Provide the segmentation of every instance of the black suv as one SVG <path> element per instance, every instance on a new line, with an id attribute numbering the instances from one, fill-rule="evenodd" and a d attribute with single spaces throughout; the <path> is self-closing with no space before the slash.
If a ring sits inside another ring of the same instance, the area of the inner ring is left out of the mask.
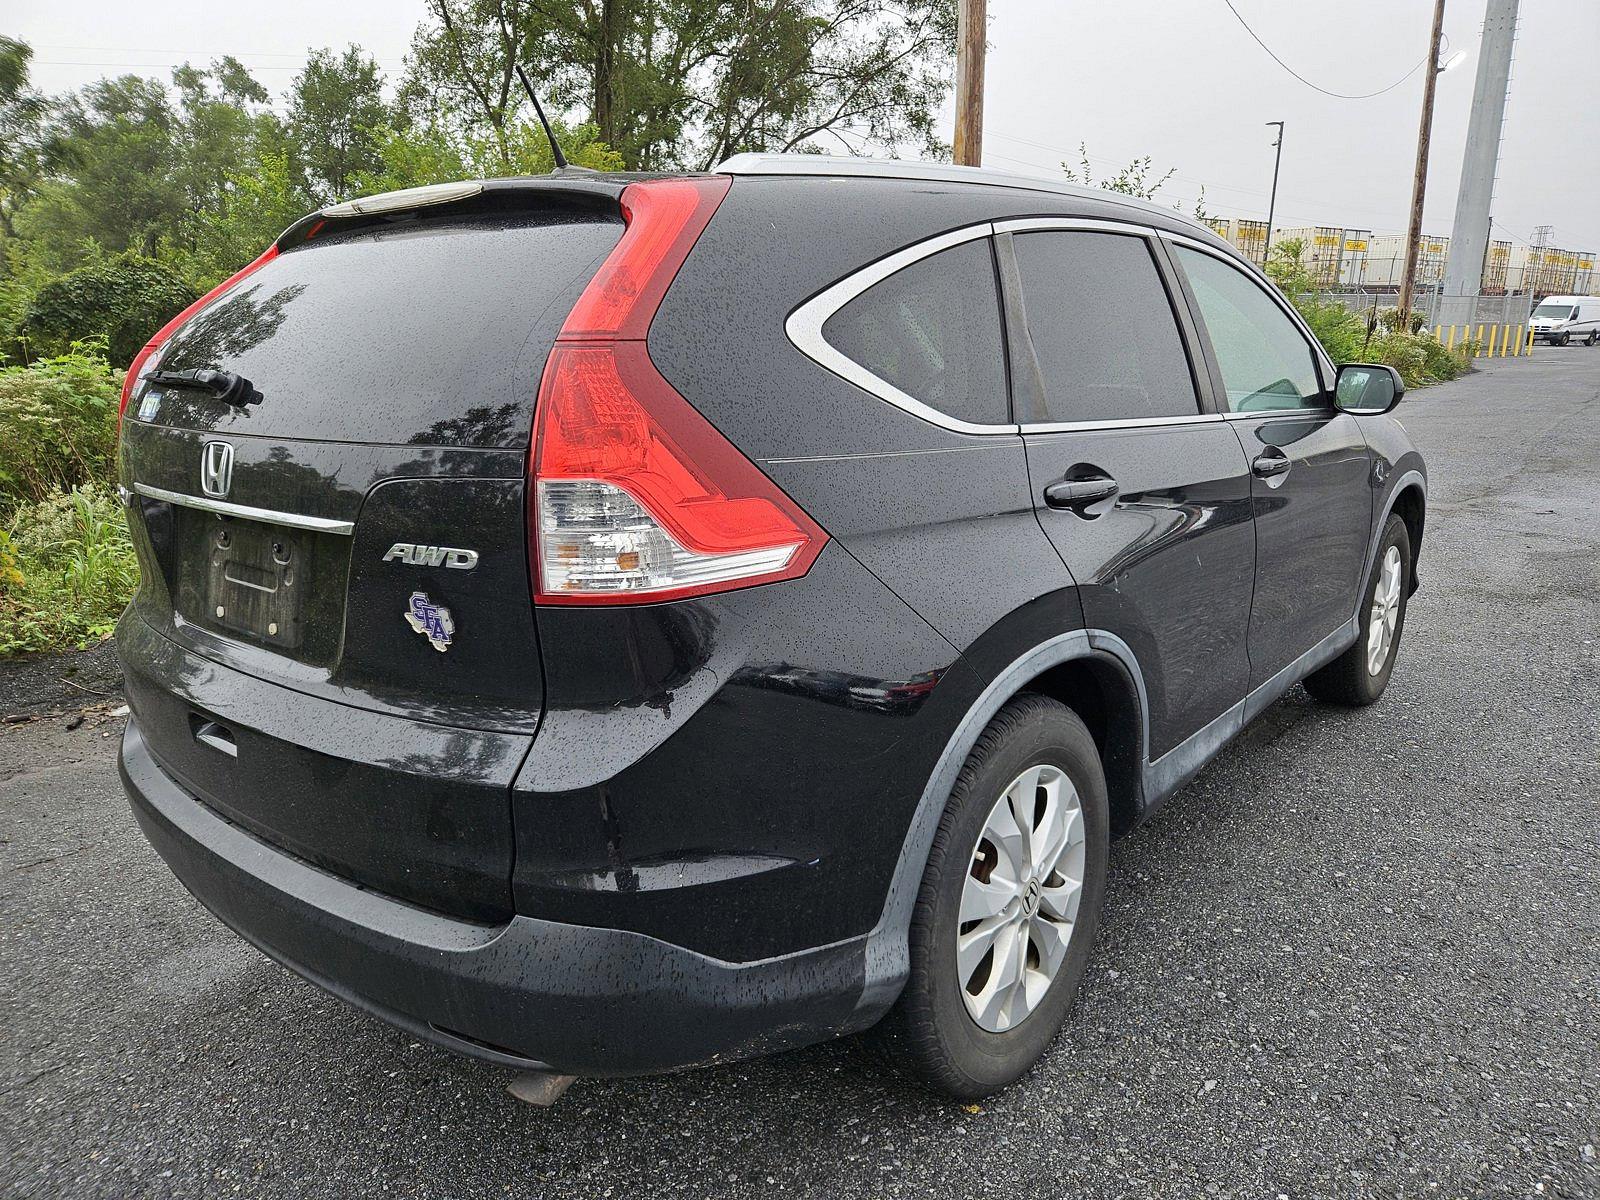
<path id="1" fill-rule="evenodd" d="M 161 331 L 130 369 L 119 455 L 144 582 L 118 628 L 131 709 L 120 761 L 137 820 L 184 884 L 225 923 L 293 971 L 417 1036 L 506 1066 L 571 1075 L 645 1074 L 774 1051 L 868 1028 L 942 1091 L 974 1098 L 1018 1078 L 1059 1030 L 1090 951 L 1111 838 L 1147 815 L 1296 681 L 1334 703 L 1369 704 L 1385 690 L 1412 590 L 1424 516 L 1425 469 L 1390 411 L 1403 388 L 1386 366 L 1333 366 L 1283 297 L 1220 239 L 1165 207 L 987 170 L 747 154 L 699 176 L 557 175 L 443 185 L 337 204 L 296 223 L 257 261 Z"/>

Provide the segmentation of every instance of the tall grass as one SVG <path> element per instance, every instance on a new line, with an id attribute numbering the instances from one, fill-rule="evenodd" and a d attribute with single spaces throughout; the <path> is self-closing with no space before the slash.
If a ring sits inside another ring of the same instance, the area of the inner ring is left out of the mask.
<path id="1" fill-rule="evenodd" d="M 89 484 L 18 507 L 0 530 L 0 655 L 85 647 L 106 638 L 138 583 L 138 566 L 118 497 L 104 484 Z"/>

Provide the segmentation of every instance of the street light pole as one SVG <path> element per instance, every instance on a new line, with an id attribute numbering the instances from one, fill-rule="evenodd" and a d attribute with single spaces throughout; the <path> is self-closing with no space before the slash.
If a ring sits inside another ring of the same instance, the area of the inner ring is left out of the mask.
<path id="1" fill-rule="evenodd" d="M 1439 60 L 1445 0 L 1436 0 L 1433 18 L 1424 84 L 1423 105 L 1418 140 L 1411 209 L 1397 309 L 1405 328 L 1409 328 L 1422 223 L 1436 86 L 1441 67 Z"/>
<path id="2" fill-rule="evenodd" d="M 980 166 L 982 155 L 982 131 L 986 33 L 986 0 L 960 0 L 958 15 L 958 41 L 953 153 L 954 162 L 959 165 Z"/>
<path id="3" fill-rule="evenodd" d="M 1264 270 L 1268 262 L 1272 237 L 1275 207 L 1285 123 L 1281 120 L 1265 122 L 1266 126 L 1276 126 L 1278 134 L 1274 145 L 1276 149 L 1272 187 L 1270 198 L 1262 265 Z"/>

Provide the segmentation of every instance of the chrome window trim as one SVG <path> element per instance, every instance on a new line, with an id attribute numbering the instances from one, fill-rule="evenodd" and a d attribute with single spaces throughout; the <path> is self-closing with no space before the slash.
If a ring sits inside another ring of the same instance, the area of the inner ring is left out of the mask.
<path id="1" fill-rule="evenodd" d="M 1090 421 L 1032 423 L 1023 425 L 1021 429 L 1024 434 L 1034 434 L 1082 432 L 1168 426 L 1179 426 L 1209 424 L 1221 421 L 1224 415 L 1216 413 L 1197 413 L 1193 415 L 1164 416 Z"/>
<path id="2" fill-rule="evenodd" d="M 911 265 L 943 250 L 991 236 L 994 227 L 991 222 L 981 222 L 914 243 L 852 273 L 794 309 L 785 322 L 785 331 L 791 343 L 808 358 L 874 396 L 932 424 L 954 432 L 985 435 L 1018 433 L 1016 423 L 973 423 L 954 418 L 904 392 L 836 349 L 822 335 L 823 326 L 839 309 L 882 280 Z"/>
<path id="3" fill-rule="evenodd" d="M 148 498 L 219 515 L 261 521 L 300 529 L 346 536 L 353 535 L 354 522 L 324 518 L 260 508 L 171 491 L 136 482 L 132 491 Z"/>
<path id="4" fill-rule="evenodd" d="M 1321 376 L 1331 380 L 1335 373 L 1334 364 L 1304 320 L 1266 275 L 1252 263 L 1242 257 L 1188 236 L 1158 229 L 1155 233 L 1165 241 L 1204 253 L 1238 270 L 1264 291 L 1272 302 L 1287 316 L 1308 342 Z M 1324 411 L 1320 408 L 1309 411 Z"/>
<path id="5" fill-rule="evenodd" d="M 1348 411 L 1331 406 L 1303 407 L 1288 409 L 1266 409 L 1231 411 L 1218 414 L 1225 421 L 1267 418 L 1319 416 L 1325 417 Z"/>
<path id="6" fill-rule="evenodd" d="M 995 234 L 1008 233 L 1014 234 L 1038 231 L 1061 230 L 1095 232 L 1144 237 L 1148 239 L 1155 232 L 1153 227 L 1110 219 L 1100 219 L 1089 217 L 1027 217 L 1008 219 L 992 222 Z"/>
<path id="7" fill-rule="evenodd" d="M 1032 217 L 980 223 L 947 232 L 907 246 L 845 277 L 796 308 L 786 320 L 785 331 L 790 342 L 806 357 L 880 399 L 950 432 L 979 435 L 1078 432 L 1209 423 L 1223 418 L 1216 413 L 1069 422 L 1023 423 L 973 423 L 954 418 L 902 391 L 833 347 L 823 336 L 823 325 L 842 307 L 888 276 L 943 250 L 998 233 L 1062 230 L 1110 233 L 1150 239 L 1161 232 L 1150 226 L 1088 217 Z"/>

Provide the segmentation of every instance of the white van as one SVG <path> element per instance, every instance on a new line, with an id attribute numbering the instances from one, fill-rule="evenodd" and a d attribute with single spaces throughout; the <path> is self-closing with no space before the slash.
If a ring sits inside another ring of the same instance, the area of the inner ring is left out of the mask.
<path id="1" fill-rule="evenodd" d="M 1530 325 L 1535 341 L 1544 340 L 1553 345 L 1565 345 L 1575 338 L 1592 347 L 1600 338 L 1600 297 L 1551 295 L 1542 300 L 1531 314 Z"/>

